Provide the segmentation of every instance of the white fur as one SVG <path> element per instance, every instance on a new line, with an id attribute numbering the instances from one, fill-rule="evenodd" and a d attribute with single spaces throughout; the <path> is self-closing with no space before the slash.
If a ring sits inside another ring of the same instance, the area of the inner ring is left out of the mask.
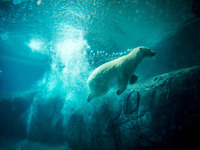
<path id="1" fill-rule="evenodd" d="M 94 98 L 101 96 L 107 93 L 111 87 L 112 87 L 117 84 L 119 89 L 117 92 L 118 95 L 122 94 L 126 89 L 127 85 L 130 80 L 131 76 L 134 75 L 135 70 L 138 65 L 142 60 L 144 57 L 151 56 L 155 55 L 155 53 L 148 48 L 144 47 L 137 47 L 131 52 L 129 54 L 114 60 L 106 63 L 100 66 L 94 70 L 88 79 L 87 83 L 88 83 L 90 93 L 89 91 L 88 101 L 89 101 Z"/>

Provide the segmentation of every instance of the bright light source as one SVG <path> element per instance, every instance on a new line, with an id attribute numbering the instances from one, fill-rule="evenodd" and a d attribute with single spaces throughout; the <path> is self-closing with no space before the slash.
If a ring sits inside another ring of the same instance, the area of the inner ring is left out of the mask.
<path id="1" fill-rule="evenodd" d="M 44 53 L 43 52 L 41 48 L 43 47 L 44 43 L 41 41 L 36 39 L 32 39 L 28 45 L 34 53 L 34 51 L 40 52 Z"/>
<path id="2" fill-rule="evenodd" d="M 64 31 L 65 31 L 62 36 L 59 40 L 56 45 L 57 54 L 57 58 L 60 59 L 63 64 L 69 67 L 72 62 L 73 65 L 70 67 L 74 68 L 74 62 L 75 63 L 77 63 L 77 60 L 80 60 L 82 56 L 83 57 L 82 52 L 84 48 L 87 44 L 86 40 L 84 40 L 83 35 L 83 31 L 81 30 L 76 29 L 70 26 L 63 26 Z"/>

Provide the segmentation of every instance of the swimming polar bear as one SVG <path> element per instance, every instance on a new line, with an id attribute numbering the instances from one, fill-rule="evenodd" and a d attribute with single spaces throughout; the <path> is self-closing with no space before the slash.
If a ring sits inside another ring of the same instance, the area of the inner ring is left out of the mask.
<path id="1" fill-rule="evenodd" d="M 151 57 L 155 55 L 155 51 L 154 53 L 150 48 L 140 46 L 136 48 L 128 54 L 112 61 L 106 63 L 102 65 L 95 69 L 89 77 L 87 81 L 89 89 L 89 93 L 87 101 L 89 102 L 92 99 L 103 95 L 107 93 L 113 86 L 117 84 L 118 86 L 117 95 L 121 94 L 126 90 L 128 83 L 133 84 L 137 81 L 137 77 L 134 73 L 137 67 L 144 57 Z"/>

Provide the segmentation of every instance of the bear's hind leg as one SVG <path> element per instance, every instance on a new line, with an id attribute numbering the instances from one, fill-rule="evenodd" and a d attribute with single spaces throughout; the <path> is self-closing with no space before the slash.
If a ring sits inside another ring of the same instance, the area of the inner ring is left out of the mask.
<path id="1" fill-rule="evenodd" d="M 133 74 L 130 79 L 129 83 L 132 84 L 133 84 L 137 81 L 138 77 L 134 74 Z"/>

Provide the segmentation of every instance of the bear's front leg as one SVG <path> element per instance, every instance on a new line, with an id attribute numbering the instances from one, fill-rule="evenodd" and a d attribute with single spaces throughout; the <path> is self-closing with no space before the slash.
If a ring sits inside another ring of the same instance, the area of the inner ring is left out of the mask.
<path id="1" fill-rule="evenodd" d="M 138 77 L 134 74 L 133 74 L 130 79 L 129 83 L 132 84 L 134 84 L 138 79 Z"/>
<path id="2" fill-rule="evenodd" d="M 128 81 L 125 77 L 125 79 L 118 79 L 118 84 L 119 90 L 117 90 L 116 94 L 117 92 L 117 95 L 121 95 L 126 89 L 127 87 Z"/>

